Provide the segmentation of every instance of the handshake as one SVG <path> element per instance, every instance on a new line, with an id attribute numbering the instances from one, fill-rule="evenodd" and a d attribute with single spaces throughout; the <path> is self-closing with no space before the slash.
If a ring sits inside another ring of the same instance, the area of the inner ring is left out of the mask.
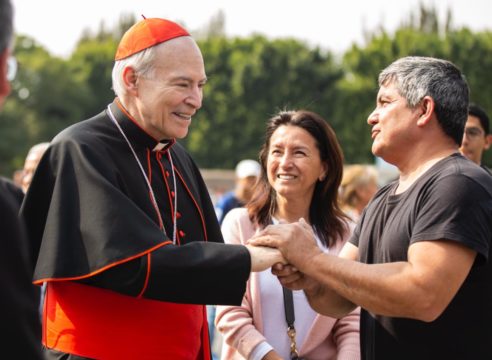
<path id="1" fill-rule="evenodd" d="M 280 269 L 288 268 L 295 271 L 302 268 L 310 258 L 322 252 L 316 242 L 311 226 L 304 221 L 304 219 L 300 219 L 297 223 L 270 225 L 249 240 L 246 246 L 250 252 L 251 258 L 251 271 L 256 272 L 263 271 L 269 268 Z"/>

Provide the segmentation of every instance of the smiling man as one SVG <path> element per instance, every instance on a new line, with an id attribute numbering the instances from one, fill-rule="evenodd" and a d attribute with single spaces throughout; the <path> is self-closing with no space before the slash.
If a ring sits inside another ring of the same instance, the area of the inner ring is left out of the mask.
<path id="1" fill-rule="evenodd" d="M 46 359 L 210 359 L 205 304 L 240 304 L 250 271 L 260 271 L 283 259 L 277 250 L 235 245 L 225 245 L 206 186 L 195 163 L 176 140 L 186 136 L 193 117 L 202 105 L 203 89 L 207 79 L 201 52 L 186 30 L 174 22 L 155 18 L 141 20 L 126 32 L 117 49 L 113 71 L 113 87 L 117 97 L 104 111 L 92 118 L 69 127 L 55 137 L 40 162 L 21 211 L 27 223 L 30 239 L 36 248 L 34 281 L 38 284 L 46 283 L 43 323 L 43 342 Z"/>

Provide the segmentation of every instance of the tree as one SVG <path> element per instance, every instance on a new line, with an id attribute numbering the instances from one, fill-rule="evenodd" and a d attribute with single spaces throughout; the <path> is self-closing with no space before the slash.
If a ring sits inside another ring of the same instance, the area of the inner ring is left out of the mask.
<path id="1" fill-rule="evenodd" d="M 312 50 L 302 43 L 294 39 L 281 39 L 271 41 L 260 35 L 250 37 L 229 39 L 217 37 L 204 40 L 199 43 L 204 56 L 209 80 L 206 87 L 203 108 L 195 117 L 190 135 L 184 142 L 200 166 L 232 168 L 240 159 L 247 157 L 257 158 L 259 149 L 263 139 L 267 119 L 280 109 L 307 108 L 321 113 L 326 117 L 331 116 L 336 100 L 336 82 L 342 75 L 341 69 L 336 66 L 330 54 L 324 54 L 318 49 Z"/>
<path id="2" fill-rule="evenodd" d="M 51 56 L 44 48 L 40 46 L 31 38 L 19 36 L 14 51 L 19 63 L 18 75 L 12 83 L 13 90 L 6 102 L 5 107 L 0 115 L 2 119 L 0 123 L 2 138 L 0 150 L 0 171 L 4 174 L 10 175 L 14 169 L 21 167 L 28 150 L 33 144 L 44 141 L 50 141 L 54 135 L 67 126 L 80 120 L 84 109 L 90 97 L 88 90 L 84 83 L 77 80 L 73 75 L 69 65 L 63 59 Z"/>
<path id="3" fill-rule="evenodd" d="M 225 16 L 219 12 L 204 28 L 193 33 L 203 52 L 208 79 L 202 108 L 194 117 L 189 136 L 183 142 L 201 167 L 218 168 L 232 168 L 242 157 L 256 158 L 263 139 L 266 122 L 273 114 L 282 109 L 308 109 L 319 113 L 333 126 L 342 145 L 347 163 L 372 162 L 370 129 L 366 121 L 375 104 L 378 73 L 397 58 L 409 55 L 433 56 L 448 59 L 460 67 L 467 78 L 471 91 L 471 100 L 479 104 L 492 116 L 492 31 L 474 32 L 466 28 L 455 29 L 452 24 L 452 15 L 449 10 L 444 22 L 440 21 L 434 8 L 421 5 L 416 13 L 411 15 L 391 34 L 381 26 L 365 33 L 366 43 L 360 46 L 355 44 L 338 58 L 328 51 L 310 47 L 295 38 L 269 39 L 259 34 L 243 38 L 228 38 L 225 34 Z M 109 30 L 103 22 L 96 33 L 85 31 L 70 58 L 65 60 L 51 55 L 31 38 L 18 35 L 15 52 L 20 64 L 18 76 L 13 83 L 13 91 L 0 114 L 0 173 L 10 175 L 14 169 L 21 166 L 28 149 L 34 143 L 49 140 L 64 127 L 93 115 L 102 110 L 114 97 L 111 87 L 111 74 L 115 50 L 122 35 L 136 20 L 133 15 L 122 15 L 118 24 Z M 484 163 L 492 167 L 492 150 L 485 153 Z"/>
<path id="4" fill-rule="evenodd" d="M 131 14 L 122 14 L 118 22 L 112 29 L 108 29 L 103 21 L 100 25 L 98 32 L 92 33 L 87 29 L 81 38 L 78 42 L 74 52 L 68 61 L 73 71 L 73 76 L 77 77 L 79 81 L 86 83 L 92 95 L 89 103 L 84 110 L 83 119 L 94 115 L 103 109 L 113 100 L 115 95 L 112 89 L 112 82 L 111 77 L 115 53 L 120 39 L 126 30 L 132 26 L 136 21 L 135 16 Z"/>

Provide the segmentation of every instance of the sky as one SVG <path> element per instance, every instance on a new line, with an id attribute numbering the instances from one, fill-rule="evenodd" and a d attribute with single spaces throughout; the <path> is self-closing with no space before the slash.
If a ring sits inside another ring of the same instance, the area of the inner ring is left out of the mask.
<path id="1" fill-rule="evenodd" d="M 392 31 L 413 12 L 417 12 L 421 0 L 249 0 L 245 1 L 225 0 L 177 0 L 173 1 L 141 0 L 12 0 L 15 8 L 15 24 L 17 33 L 31 36 L 54 55 L 68 57 L 73 50 L 84 29 L 97 30 L 103 20 L 109 30 L 117 23 L 122 14 L 135 14 L 138 18 L 142 14 L 147 17 L 161 17 L 180 22 L 191 32 L 206 26 L 212 16 L 217 14 L 221 9 L 225 15 L 225 31 L 228 36 L 248 36 L 254 33 L 260 33 L 270 38 L 292 37 L 305 41 L 310 45 L 319 47 L 341 54 L 354 43 L 362 45 L 364 30 L 374 30 L 382 25 L 388 31 Z M 434 6 L 443 22 L 448 8 L 452 10 L 454 26 L 466 26 L 475 31 L 492 30 L 492 0 L 426 0 L 426 6 Z"/>

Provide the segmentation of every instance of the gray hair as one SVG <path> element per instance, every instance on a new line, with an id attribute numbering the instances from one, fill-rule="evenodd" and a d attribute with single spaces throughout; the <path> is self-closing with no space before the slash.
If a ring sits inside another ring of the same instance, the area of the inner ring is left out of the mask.
<path id="1" fill-rule="evenodd" d="M 0 0 L 0 54 L 7 48 L 11 45 L 13 37 L 13 8 L 10 0 Z"/>
<path id="2" fill-rule="evenodd" d="M 123 82 L 123 72 L 126 67 L 131 67 L 140 75 L 148 77 L 153 77 L 155 69 L 154 60 L 159 48 L 165 43 L 163 43 L 150 47 L 131 56 L 117 61 L 116 60 L 112 72 L 112 86 L 113 90 L 118 98 L 127 93 Z"/>
<path id="3" fill-rule="evenodd" d="M 449 61 L 428 57 L 404 57 L 392 63 L 379 74 L 379 86 L 394 84 L 401 96 L 405 98 L 410 108 L 415 108 L 425 96 L 429 96 L 435 101 L 435 114 L 444 132 L 460 145 L 463 137 L 464 127 L 467 119 L 469 96 L 469 89 L 465 78 L 457 67 Z"/>

